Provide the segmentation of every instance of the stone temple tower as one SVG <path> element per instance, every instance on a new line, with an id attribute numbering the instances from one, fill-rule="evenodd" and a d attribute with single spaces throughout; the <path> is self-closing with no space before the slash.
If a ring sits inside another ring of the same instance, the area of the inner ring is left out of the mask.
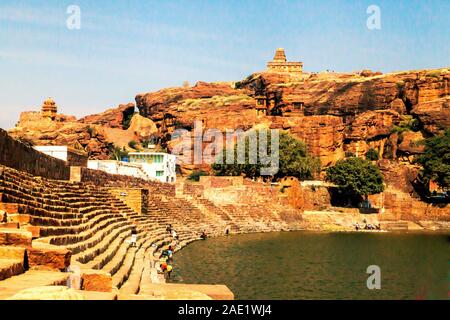
<path id="1" fill-rule="evenodd" d="M 54 120 L 57 114 L 57 106 L 55 102 L 52 98 L 49 98 L 45 100 L 42 106 L 41 113 L 42 116 L 45 117 L 49 118 L 53 120 Z"/>
<path id="2" fill-rule="evenodd" d="M 285 52 L 283 48 L 277 48 L 273 60 L 267 63 L 267 68 L 268 72 L 287 73 L 298 75 L 300 76 L 302 73 L 303 62 L 288 62 L 286 56 Z"/>

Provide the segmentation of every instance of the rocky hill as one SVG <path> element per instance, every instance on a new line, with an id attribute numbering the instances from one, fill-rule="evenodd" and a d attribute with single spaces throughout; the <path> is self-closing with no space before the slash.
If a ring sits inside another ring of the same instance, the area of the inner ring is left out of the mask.
<path id="1" fill-rule="evenodd" d="M 263 125 L 288 131 L 306 142 L 311 153 L 319 157 L 324 167 L 331 165 L 349 153 L 363 155 L 371 148 L 376 149 L 382 157 L 407 163 L 424 148 L 418 142 L 426 137 L 440 132 L 450 126 L 450 73 L 448 69 L 436 69 L 383 74 L 366 72 L 348 74 L 328 73 L 303 74 L 301 78 L 293 77 L 287 73 L 262 72 L 253 74 L 242 81 L 231 83 L 210 83 L 200 82 L 191 87 L 168 88 L 155 92 L 136 95 L 136 105 L 140 114 L 134 114 L 135 104 L 128 104 L 77 120 L 73 117 L 59 115 L 53 120 L 41 117 L 39 112 L 29 112 L 23 113 L 17 126 L 10 131 L 11 135 L 34 144 L 69 144 L 88 151 L 92 158 L 102 159 L 109 158 L 109 150 L 113 144 L 127 149 L 130 141 L 143 142 L 155 137 L 163 147 L 174 148 L 174 142 L 170 143 L 170 133 L 177 128 L 192 130 L 194 121 L 202 120 L 204 129 L 215 128 L 222 131 L 239 128 L 247 130 L 257 125 Z M 258 112 L 255 107 L 258 100 L 267 104 L 267 113 Z"/>

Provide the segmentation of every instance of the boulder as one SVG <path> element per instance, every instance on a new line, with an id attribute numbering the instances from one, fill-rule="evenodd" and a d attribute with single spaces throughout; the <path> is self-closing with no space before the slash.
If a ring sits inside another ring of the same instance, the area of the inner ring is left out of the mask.
<path id="1" fill-rule="evenodd" d="M 112 278 L 110 274 L 99 270 L 95 270 L 87 269 L 82 271 L 82 290 L 90 291 L 105 292 L 112 292 Z"/>
<path id="2" fill-rule="evenodd" d="M 31 246 L 32 240 L 32 233 L 26 230 L 1 228 L 0 231 L 0 245 L 4 246 L 20 246 L 27 247 Z"/>
<path id="3" fill-rule="evenodd" d="M 52 245 L 35 241 L 32 247 L 28 249 L 28 260 L 30 268 L 42 270 L 54 270 L 65 271 L 69 267 L 71 260 L 71 251 L 62 247 Z"/>

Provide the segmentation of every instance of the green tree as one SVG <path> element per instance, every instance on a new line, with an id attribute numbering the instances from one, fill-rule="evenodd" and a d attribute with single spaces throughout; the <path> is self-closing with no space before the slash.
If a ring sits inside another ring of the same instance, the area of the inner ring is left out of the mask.
<path id="1" fill-rule="evenodd" d="M 423 167 L 421 174 L 423 181 L 427 183 L 431 180 L 435 181 L 442 188 L 450 188 L 450 129 L 447 129 L 443 135 L 431 137 L 425 140 L 425 152 L 419 157 L 418 161 Z"/>
<path id="2" fill-rule="evenodd" d="M 113 145 L 110 148 L 109 155 L 111 160 L 121 161 L 124 157 L 128 156 L 128 152 L 124 149 L 126 148 L 121 149 L 120 147 Z"/>
<path id="3" fill-rule="evenodd" d="M 366 154 L 366 159 L 370 161 L 374 161 L 379 160 L 379 154 L 375 149 L 371 148 L 370 148 Z"/>
<path id="4" fill-rule="evenodd" d="M 328 168 L 326 172 L 326 179 L 331 182 L 335 183 L 345 193 L 349 195 L 356 195 L 363 196 L 367 200 L 368 195 L 380 193 L 384 190 L 383 177 L 379 169 L 369 161 L 361 158 L 354 157 L 338 161 L 335 166 Z"/>
<path id="5" fill-rule="evenodd" d="M 136 150 L 137 148 L 137 142 L 133 140 L 131 141 L 129 141 L 128 146 L 131 148 Z"/>
<path id="6" fill-rule="evenodd" d="M 287 133 L 281 133 L 279 137 L 279 169 L 274 177 L 279 178 L 287 176 L 293 176 L 303 180 L 312 178 L 318 172 L 320 172 L 320 162 L 317 158 L 309 156 L 305 144 Z M 250 157 L 249 153 L 250 147 L 250 140 L 248 135 L 241 139 L 245 139 L 245 163 L 237 163 L 237 144 L 233 148 L 234 156 L 234 163 L 230 164 L 226 164 L 226 149 L 224 148 L 221 155 L 222 163 L 218 161 L 212 166 L 215 174 L 221 176 L 235 176 L 244 175 L 251 178 L 260 176 L 260 168 L 267 167 L 258 160 L 256 164 L 250 164 Z M 268 154 L 270 155 L 271 149 L 270 142 L 271 140 L 270 131 L 266 131 L 269 133 L 267 138 L 268 144 Z M 255 131 L 257 139 L 259 146 L 259 131 Z"/>

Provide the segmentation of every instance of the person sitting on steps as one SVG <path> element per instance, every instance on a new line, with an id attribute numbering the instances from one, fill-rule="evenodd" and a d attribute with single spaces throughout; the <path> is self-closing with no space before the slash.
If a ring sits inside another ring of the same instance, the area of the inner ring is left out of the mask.
<path id="1" fill-rule="evenodd" d="M 205 229 L 200 236 L 200 237 L 202 240 L 206 240 L 207 239 L 207 235 Z"/>
<path id="2" fill-rule="evenodd" d="M 136 228 L 133 228 L 131 234 L 131 245 L 132 247 L 136 247 L 137 245 L 137 232 Z"/>

